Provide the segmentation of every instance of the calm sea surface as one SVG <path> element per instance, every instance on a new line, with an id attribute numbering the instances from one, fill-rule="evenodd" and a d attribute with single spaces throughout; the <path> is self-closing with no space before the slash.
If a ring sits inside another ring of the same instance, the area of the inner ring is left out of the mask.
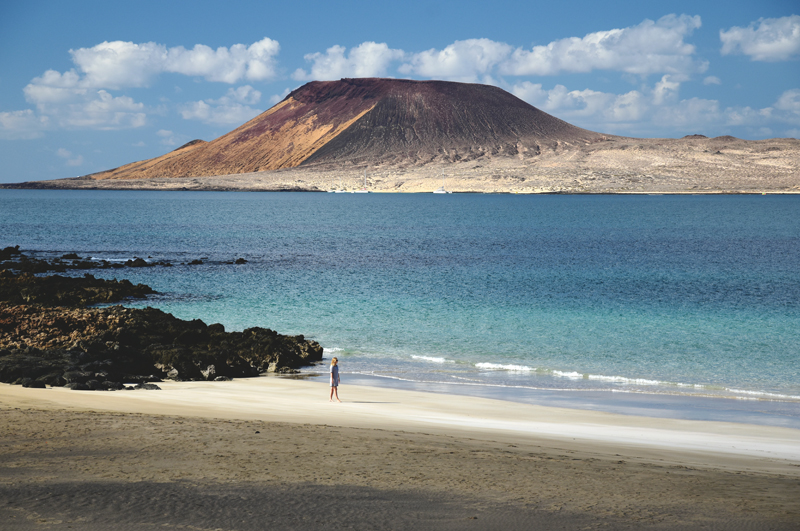
<path id="1" fill-rule="evenodd" d="M 83 257 L 124 260 L 135 256 L 170 261 L 176 266 L 91 272 L 99 277 L 117 277 L 145 283 L 163 293 L 144 303 L 183 318 L 223 323 L 230 331 L 257 325 L 313 338 L 341 360 L 343 383 L 366 383 L 558 405 L 691 418 L 753 421 L 800 427 L 800 196 L 557 196 L 58 191 L 0 190 L 0 246 L 16 245 L 41 257 L 75 251 Z M 244 266 L 225 263 L 241 257 L 248 261 Z M 180 265 L 203 257 L 203 266 Z"/>

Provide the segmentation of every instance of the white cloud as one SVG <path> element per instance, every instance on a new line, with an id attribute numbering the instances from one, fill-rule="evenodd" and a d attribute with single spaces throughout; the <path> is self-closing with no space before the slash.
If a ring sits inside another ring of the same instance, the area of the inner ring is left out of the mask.
<path id="1" fill-rule="evenodd" d="M 481 82 L 495 84 L 497 75 L 525 76 L 530 75 L 552 75 L 603 70 L 617 71 L 635 75 L 664 74 L 682 76 L 705 71 L 709 63 L 695 58 L 695 47 L 684 40 L 702 25 L 700 16 L 668 15 L 656 21 L 646 20 L 635 26 L 591 33 L 581 38 L 573 37 L 554 41 L 544 46 L 535 46 L 529 50 L 484 38 L 455 41 L 441 50 L 431 49 L 416 53 L 391 48 L 385 43 L 366 42 L 349 50 L 342 46 L 334 46 L 321 53 L 307 54 L 304 59 L 312 65 L 309 70 L 297 69 L 292 76 L 295 80 L 332 80 L 344 77 L 364 77 L 385 76 L 393 62 L 402 61 L 397 70 L 400 74 L 467 82 Z"/>
<path id="2" fill-rule="evenodd" d="M 707 76 L 703 81 L 704 86 L 705 85 L 710 85 L 714 84 L 717 85 L 721 85 L 721 81 L 718 77 L 714 76 Z"/>
<path id="3" fill-rule="evenodd" d="M 214 50 L 207 46 L 199 44 L 190 50 L 179 47 L 169 49 L 164 65 L 164 71 L 203 77 L 208 80 L 233 84 L 243 79 L 254 81 L 262 81 L 272 79 L 276 76 L 276 57 L 280 49 L 279 42 L 266 38 L 249 46 L 241 44 L 232 45 L 230 49 L 221 47 Z"/>
<path id="4" fill-rule="evenodd" d="M 62 74 L 53 70 L 48 70 L 40 77 L 35 78 L 23 89 L 26 99 L 30 102 L 38 104 L 55 104 L 75 99 L 78 96 L 84 96 L 90 91 L 87 87 L 82 85 L 80 77 L 73 69 Z"/>
<path id="5" fill-rule="evenodd" d="M 635 90 L 624 94 L 604 93 L 588 89 L 571 91 L 562 85 L 557 85 L 547 91 L 541 84 L 528 82 L 517 83 L 510 88 L 512 93 L 535 106 L 558 117 L 584 127 L 602 132 L 619 132 L 623 134 L 661 134 L 671 130 L 680 135 L 706 130 L 726 130 L 732 127 L 747 127 L 754 135 L 767 136 L 780 124 L 787 124 L 791 127 L 784 134 L 790 135 L 800 123 L 800 89 L 793 89 L 783 92 L 772 106 L 759 109 L 743 106 L 721 108 L 718 101 L 699 98 L 678 99 L 679 83 L 670 76 L 664 76 L 650 88 L 644 87 L 642 91 Z"/>
<path id="6" fill-rule="evenodd" d="M 233 84 L 243 79 L 264 81 L 276 77 L 276 57 L 280 49 L 279 42 L 266 38 L 251 45 L 237 44 L 230 47 L 220 47 L 215 50 L 205 45 L 199 44 L 188 50 L 181 46 L 171 48 L 152 42 L 138 44 L 124 41 L 103 42 L 93 47 L 70 50 L 74 63 L 83 74 L 81 85 L 88 87 L 115 89 L 148 86 L 159 73 L 173 73 L 202 77 L 209 81 L 222 82 Z"/>
<path id="7" fill-rule="evenodd" d="M 48 114 L 55 117 L 63 127 L 68 128 L 116 129 L 141 127 L 147 122 L 143 104 L 135 102 L 132 98 L 125 96 L 114 97 L 104 90 L 99 90 L 89 99 L 52 110 Z"/>
<path id="8" fill-rule="evenodd" d="M 638 91 L 629 91 L 631 92 L 616 96 L 612 104 L 609 109 L 605 110 L 605 115 L 610 122 L 622 122 L 629 123 L 641 121 L 644 117 L 647 111 L 647 103 L 646 96 Z"/>
<path id="9" fill-rule="evenodd" d="M 148 86 L 156 76 L 162 73 L 174 73 L 202 77 L 207 80 L 234 83 L 240 79 L 259 80 L 270 80 L 276 77 L 276 57 L 280 48 L 277 41 L 266 38 L 248 46 L 241 44 L 214 49 L 200 44 L 189 50 L 182 47 L 169 48 L 152 42 L 140 44 L 120 41 L 104 42 L 93 47 L 69 51 L 76 67 L 63 73 L 50 69 L 32 80 L 23 90 L 27 101 L 35 105 L 36 111 L 20 111 L 1 114 L 0 134 L 6 137 L 29 138 L 39 135 L 45 127 L 71 129 L 81 128 L 100 129 L 117 129 L 141 127 L 145 124 L 148 109 L 128 96 L 113 96 L 107 91 L 135 87 Z M 214 103 L 214 109 L 208 113 L 206 120 L 212 123 L 236 123 L 259 112 L 247 106 L 258 102 L 262 93 L 245 84 Z M 148 111 L 158 113 L 158 109 Z"/>
<path id="10" fill-rule="evenodd" d="M 386 43 L 365 42 L 347 52 L 346 48 L 338 45 L 328 48 L 324 54 L 320 52 L 304 55 L 306 61 L 312 63 L 310 71 L 298 69 L 291 75 L 294 79 L 302 81 L 315 80 L 334 80 L 347 77 L 384 77 L 390 64 L 403 58 L 404 54 L 402 50 L 390 49 Z"/>
<path id="11" fill-rule="evenodd" d="M 654 104 L 661 105 L 668 101 L 672 101 L 676 100 L 680 86 L 680 82 L 686 80 L 680 76 L 668 75 L 664 75 L 655 85 L 653 91 L 653 96 Z"/>
<path id="12" fill-rule="evenodd" d="M 752 22 L 747 28 L 735 27 L 720 31 L 720 38 L 723 44 L 721 51 L 722 55 L 741 53 L 748 56 L 755 61 L 784 61 L 800 56 L 800 15 L 792 15 L 786 17 L 771 19 L 762 19 Z"/>
<path id="13" fill-rule="evenodd" d="M 170 130 L 161 129 L 156 132 L 156 135 L 162 139 L 159 142 L 160 144 L 171 147 L 177 146 L 186 142 L 186 137 L 183 135 L 179 135 Z"/>
<path id="14" fill-rule="evenodd" d="M 638 91 L 633 91 L 620 95 L 595 91 L 588 89 L 580 91 L 575 90 L 569 91 L 564 85 L 556 85 L 552 90 L 544 90 L 541 84 L 535 84 L 528 82 L 523 82 L 512 87 L 511 91 L 520 98 L 542 109 L 563 119 L 579 121 L 585 124 L 627 123 L 641 120 L 648 110 L 649 105 L 645 96 Z"/>
<path id="15" fill-rule="evenodd" d="M 721 112 L 717 101 L 698 98 L 691 98 L 669 105 L 654 109 L 653 116 L 653 121 L 657 122 L 661 127 L 671 128 L 682 132 L 695 131 L 699 128 L 706 127 L 710 125 L 725 125 L 726 120 Z"/>
<path id="16" fill-rule="evenodd" d="M 35 78 L 23 91 L 27 100 L 36 106 L 38 117 L 30 110 L 24 112 L 30 120 L 36 120 L 42 125 L 72 129 L 78 128 L 111 129 L 134 128 L 145 124 L 146 118 L 144 105 L 127 96 L 114 97 L 106 91 L 89 88 L 73 70 L 63 74 L 49 69 L 40 77 Z"/>
<path id="17" fill-rule="evenodd" d="M 439 51 L 432 49 L 411 55 L 408 59 L 399 69 L 400 73 L 417 75 L 457 81 L 470 82 L 478 81 L 480 77 L 485 77 L 512 53 L 513 49 L 510 45 L 484 38 L 457 41 Z"/>
<path id="18" fill-rule="evenodd" d="M 41 137 L 49 125 L 49 118 L 45 116 L 36 116 L 32 110 L 28 110 L 5 112 L 0 112 L 0 138 L 5 139 L 31 139 Z"/>
<path id="19" fill-rule="evenodd" d="M 778 99 L 774 106 L 775 108 L 787 111 L 791 113 L 800 115 L 800 89 L 792 89 L 784 92 Z"/>
<path id="20" fill-rule="evenodd" d="M 66 159 L 65 165 L 72 167 L 79 166 L 83 164 L 83 156 L 81 155 L 74 156 L 71 152 L 63 148 L 59 148 L 56 153 L 56 155 L 62 158 Z"/>
<path id="21" fill-rule="evenodd" d="M 179 112 L 184 119 L 201 121 L 205 123 L 220 125 L 237 125 L 245 122 L 260 114 L 261 110 L 252 108 L 248 105 L 259 103 L 261 96 L 261 92 L 248 85 L 229 89 L 226 95 L 216 100 L 212 99 L 188 103 L 179 107 Z"/>
<path id="22" fill-rule="evenodd" d="M 140 44 L 118 41 L 101 43 L 91 48 L 82 48 L 70 51 L 74 63 L 83 74 L 83 78 L 78 80 L 83 87 L 118 89 L 124 87 L 136 87 L 147 86 L 155 75 L 163 70 L 168 50 L 164 46 L 152 42 Z"/>
<path id="23" fill-rule="evenodd" d="M 781 94 L 771 109 L 772 117 L 783 122 L 789 123 L 793 125 L 800 125 L 800 89 L 790 89 Z"/>
<path id="24" fill-rule="evenodd" d="M 249 85 L 245 85 L 234 89 L 229 89 L 226 97 L 235 101 L 246 104 L 256 104 L 260 101 L 262 93 Z"/>
<path id="25" fill-rule="evenodd" d="M 680 86 L 685 77 L 665 75 L 651 87 L 644 86 L 624 94 L 605 93 L 592 90 L 568 90 L 564 85 L 557 85 L 548 90 L 538 83 L 521 82 L 509 87 L 512 93 L 542 110 L 580 126 L 597 131 L 637 136 L 665 135 L 668 131 L 680 136 L 691 133 L 702 132 L 713 134 L 723 134 L 735 127 L 744 130 L 757 137 L 771 136 L 779 129 L 784 136 L 794 136 L 800 125 L 800 89 L 789 89 L 780 94 L 773 105 L 761 109 L 747 106 L 733 106 L 722 108 L 717 100 L 697 98 L 678 99 Z"/>
<path id="26" fill-rule="evenodd" d="M 695 47 L 684 42 L 684 38 L 701 26 L 700 16 L 667 15 L 655 22 L 646 20 L 636 26 L 592 33 L 580 38 L 574 37 L 552 42 L 545 46 L 535 46 L 530 50 L 516 49 L 508 60 L 500 66 L 500 73 L 512 75 L 552 75 L 569 72 L 589 72 L 595 70 L 605 70 L 620 71 L 637 75 L 645 75 L 657 73 L 686 74 L 705 71 L 708 63 L 694 59 Z"/>
<path id="27" fill-rule="evenodd" d="M 286 88 L 282 93 L 273 95 L 268 99 L 269 103 L 273 106 L 283 100 L 291 91 L 289 88 Z"/>

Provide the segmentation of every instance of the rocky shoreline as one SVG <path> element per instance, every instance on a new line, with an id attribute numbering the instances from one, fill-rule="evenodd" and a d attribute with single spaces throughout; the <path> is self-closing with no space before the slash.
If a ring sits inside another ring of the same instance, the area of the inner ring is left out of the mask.
<path id="1" fill-rule="evenodd" d="M 185 321 L 154 308 L 134 309 L 117 306 L 93 308 L 87 306 L 102 303 L 112 303 L 132 298 L 140 299 L 156 292 L 146 285 L 135 285 L 126 280 L 101 280 L 88 274 L 81 278 L 65 277 L 57 275 L 38 277 L 18 269 L 0 269 L 0 382 L 18 384 L 28 387 L 64 386 L 77 390 L 158 389 L 155 383 L 165 379 L 180 380 L 227 380 L 232 378 L 257 376 L 266 372 L 290 373 L 321 360 L 323 348 L 317 343 L 300 336 L 282 335 L 272 330 L 256 327 L 239 332 L 226 332 L 222 324 L 208 325 L 200 320 Z M 19 248 L 5 248 L 1 253 L 8 253 Z"/>

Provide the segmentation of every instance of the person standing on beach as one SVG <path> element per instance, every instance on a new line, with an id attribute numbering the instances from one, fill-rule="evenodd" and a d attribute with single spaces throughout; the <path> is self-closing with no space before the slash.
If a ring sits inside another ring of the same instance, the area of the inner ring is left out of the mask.
<path id="1" fill-rule="evenodd" d="M 331 381 L 331 389 L 329 402 L 330 400 L 331 402 L 335 394 L 337 401 L 341 403 L 341 401 L 338 396 L 338 386 L 340 381 L 339 374 L 338 362 L 338 358 L 333 357 L 331 361 L 330 371 Z"/>

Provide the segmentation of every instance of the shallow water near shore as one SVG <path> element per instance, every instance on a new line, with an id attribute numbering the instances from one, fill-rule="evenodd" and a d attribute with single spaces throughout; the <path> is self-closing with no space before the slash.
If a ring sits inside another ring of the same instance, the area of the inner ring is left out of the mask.
<path id="1" fill-rule="evenodd" d="M 4 190 L 0 192 L 0 246 L 15 245 L 41 258 L 74 252 L 85 258 L 124 260 L 135 256 L 174 263 L 173 267 L 88 271 L 100 278 L 124 278 L 148 284 L 162 294 L 131 306 L 155 306 L 182 318 L 224 323 L 228 331 L 260 326 L 313 338 L 341 360 L 344 381 L 486 396 L 519 401 L 662 416 L 743 421 L 800 427 L 800 196 L 572 196 L 442 195 L 61 191 Z M 246 265 L 230 264 L 237 258 L 246 258 Z M 203 265 L 183 265 L 201 257 Z"/>

